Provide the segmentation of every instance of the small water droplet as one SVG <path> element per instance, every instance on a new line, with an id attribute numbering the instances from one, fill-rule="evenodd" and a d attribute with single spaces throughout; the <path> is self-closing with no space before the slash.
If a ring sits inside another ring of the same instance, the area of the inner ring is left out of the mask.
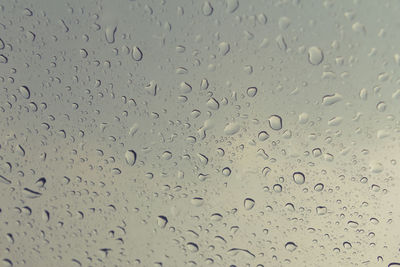
<path id="1" fill-rule="evenodd" d="M 327 208 L 324 206 L 317 206 L 316 209 L 316 213 L 319 215 L 325 215 L 327 212 Z"/>
<path id="2" fill-rule="evenodd" d="M 296 250 L 297 249 L 297 245 L 293 242 L 288 242 L 285 244 L 285 248 L 289 251 L 292 252 Z"/>
<path id="3" fill-rule="evenodd" d="M 133 46 L 132 49 L 132 58 L 136 61 L 141 61 L 143 58 L 143 54 L 139 47 L 135 46 Z"/>
<path id="4" fill-rule="evenodd" d="M 163 216 L 158 216 L 157 219 L 157 223 L 160 228 L 165 228 L 166 224 L 167 226 L 168 221 L 167 217 Z"/>
<path id="5" fill-rule="evenodd" d="M 209 4 L 211 3 L 207 1 L 203 3 L 202 9 L 203 15 L 208 16 L 212 15 L 213 11 L 213 8 L 211 4 Z"/>
<path id="6" fill-rule="evenodd" d="M 199 248 L 197 244 L 192 242 L 188 242 L 190 243 L 187 243 L 187 249 L 192 252 L 194 252 L 194 253 L 199 251 Z"/>
<path id="7" fill-rule="evenodd" d="M 346 241 L 347 242 L 343 242 L 343 246 L 345 249 L 349 249 L 353 247 L 352 246 L 351 243 Z"/>
<path id="8" fill-rule="evenodd" d="M 19 89 L 21 94 L 25 99 L 29 99 L 30 97 L 30 91 L 28 87 L 26 86 L 21 86 Z"/>
<path id="9" fill-rule="evenodd" d="M 114 43 L 115 41 L 115 34 L 117 30 L 117 27 L 115 26 L 107 26 L 105 30 L 105 35 L 106 41 L 110 44 Z"/>
<path id="10" fill-rule="evenodd" d="M 207 102 L 207 107 L 212 110 L 218 110 L 219 108 L 219 102 L 214 98 L 210 98 Z"/>
<path id="11" fill-rule="evenodd" d="M 5 55 L 1 54 L 0 55 L 0 63 L 4 64 L 8 63 L 8 59 Z"/>
<path id="12" fill-rule="evenodd" d="M 223 167 L 222 174 L 225 176 L 230 176 L 231 172 L 231 169 L 229 167 L 225 167 L 224 169 Z"/>
<path id="13" fill-rule="evenodd" d="M 237 0 L 226 0 L 227 7 L 227 11 L 230 13 L 231 13 L 235 12 L 238 8 L 239 6 L 239 1 Z"/>
<path id="14" fill-rule="evenodd" d="M 237 123 L 235 123 L 231 122 L 233 123 L 229 123 L 225 126 L 224 131 L 224 133 L 227 135 L 233 135 L 240 131 L 240 125 Z"/>
<path id="15" fill-rule="evenodd" d="M 266 131 L 261 131 L 260 133 L 259 131 L 258 137 L 259 141 L 263 141 L 267 140 L 270 136 Z"/>
<path id="16" fill-rule="evenodd" d="M 250 97 L 255 97 L 257 93 L 257 91 L 258 91 L 256 87 L 249 87 L 247 90 L 247 95 Z"/>
<path id="17" fill-rule="evenodd" d="M 318 192 L 320 192 L 324 189 L 324 185 L 322 183 L 318 183 L 314 186 L 314 190 Z"/>
<path id="18" fill-rule="evenodd" d="M 229 43 L 225 42 L 221 42 L 218 46 L 219 50 L 219 53 L 223 56 L 224 56 L 230 51 L 230 47 Z"/>
<path id="19" fill-rule="evenodd" d="M 133 150 L 128 150 L 127 152 L 126 150 L 125 157 L 126 163 L 131 166 L 133 166 L 135 164 L 137 156 L 136 152 Z"/>
<path id="20" fill-rule="evenodd" d="M 255 202 L 254 200 L 250 198 L 246 198 L 244 201 L 244 207 L 246 210 L 250 210 L 255 206 Z"/>

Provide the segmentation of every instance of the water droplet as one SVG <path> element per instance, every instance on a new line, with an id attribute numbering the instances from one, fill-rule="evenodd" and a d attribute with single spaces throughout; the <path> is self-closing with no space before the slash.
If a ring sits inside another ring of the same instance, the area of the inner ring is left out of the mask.
<path id="1" fill-rule="evenodd" d="M 273 190 L 278 193 L 281 192 L 282 192 L 282 186 L 280 184 L 276 184 L 273 186 Z"/>
<path id="2" fill-rule="evenodd" d="M 310 64 L 314 65 L 318 65 L 323 61 L 324 57 L 324 55 L 322 51 L 319 47 L 313 46 L 309 48 L 308 53 L 308 60 Z"/>
<path id="3" fill-rule="evenodd" d="M 328 122 L 328 125 L 331 126 L 337 126 L 341 124 L 343 120 L 343 118 L 341 117 L 335 117 L 331 118 Z"/>
<path id="4" fill-rule="evenodd" d="M 224 169 L 223 167 L 222 174 L 225 176 L 230 176 L 231 172 L 231 169 L 229 167 L 225 167 Z"/>
<path id="5" fill-rule="evenodd" d="M 132 49 L 132 58 L 136 61 L 141 61 L 143 58 L 143 54 L 139 47 L 135 46 L 133 46 Z"/>
<path id="6" fill-rule="evenodd" d="M 225 126 L 224 131 L 224 133 L 227 135 L 233 135 L 240 131 L 240 125 L 237 123 L 235 123 L 231 122 L 233 123 L 229 123 Z"/>
<path id="7" fill-rule="evenodd" d="M 150 81 L 150 82 L 145 88 L 146 91 L 150 94 L 154 96 L 156 96 L 158 90 L 158 86 L 156 82 L 154 81 Z"/>
<path id="8" fill-rule="evenodd" d="M 261 13 L 257 15 L 257 21 L 261 24 L 265 25 L 267 22 L 267 18 L 265 14 Z"/>
<path id="9" fill-rule="evenodd" d="M 199 197 L 196 197 L 191 199 L 191 204 L 197 207 L 199 207 L 203 205 L 204 201 L 204 199 Z"/>
<path id="10" fill-rule="evenodd" d="M 278 35 L 275 40 L 279 49 L 283 51 L 286 51 L 287 49 L 287 45 L 285 40 L 283 36 L 282 35 Z"/>
<path id="11" fill-rule="evenodd" d="M 324 189 L 324 185 L 322 183 L 318 183 L 314 186 L 314 190 L 318 192 L 320 192 Z"/>
<path id="12" fill-rule="evenodd" d="M 376 105 L 376 109 L 380 112 L 382 112 L 386 111 L 386 108 L 387 106 L 385 102 L 382 101 L 380 102 Z"/>
<path id="13" fill-rule="evenodd" d="M 8 59 L 5 55 L 1 54 L 0 55 L 0 63 L 4 64 L 8 63 Z"/>
<path id="14" fill-rule="evenodd" d="M 192 242 L 188 242 L 190 243 L 187 243 L 187 249 L 192 252 L 194 252 L 194 253 L 199 251 L 199 248 L 197 244 Z"/>
<path id="15" fill-rule="evenodd" d="M 208 80 L 206 79 L 202 79 L 201 83 L 200 84 L 200 88 L 201 90 L 205 90 L 208 89 L 209 85 Z"/>
<path id="16" fill-rule="evenodd" d="M 250 210 L 255 206 L 255 202 L 254 200 L 250 198 L 246 198 L 244 201 L 244 207 L 246 210 Z"/>
<path id="17" fill-rule="evenodd" d="M 191 85 L 185 82 L 181 82 L 180 87 L 182 93 L 187 94 L 191 92 L 192 90 L 192 89 Z"/>
<path id="18" fill-rule="evenodd" d="M 221 42 L 218 46 L 220 55 L 225 56 L 230 50 L 230 45 L 226 42 Z"/>
<path id="19" fill-rule="evenodd" d="M 211 3 L 207 1 L 203 3 L 202 9 L 203 15 L 208 16 L 212 15 L 213 11 L 213 8 L 211 4 L 209 4 Z"/>
<path id="20" fill-rule="evenodd" d="M 261 131 L 260 133 L 259 131 L 258 137 L 259 141 L 263 141 L 262 142 L 268 139 L 270 136 L 266 131 Z"/>
<path id="21" fill-rule="evenodd" d="M 157 223 L 160 228 L 165 228 L 168 222 L 168 221 L 167 217 L 163 216 L 158 216 L 157 219 Z"/>
<path id="22" fill-rule="evenodd" d="M 271 115 L 269 119 L 269 123 L 270 127 L 274 130 L 278 130 L 282 129 L 282 118 L 280 116 L 276 115 Z"/>
<path id="23" fill-rule="evenodd" d="M 249 87 L 247 90 L 247 95 L 250 97 L 255 97 L 257 93 L 257 88 L 255 87 Z"/>
<path id="24" fill-rule="evenodd" d="M 318 206 L 317 205 L 316 210 L 317 215 L 325 215 L 327 212 L 327 208 L 324 206 Z"/>
<path id="25" fill-rule="evenodd" d="M 347 223 L 349 227 L 353 228 L 357 228 L 359 224 L 357 222 L 353 221 L 348 221 L 348 223 Z"/>
<path id="26" fill-rule="evenodd" d="M 21 86 L 19 89 L 21 94 L 25 99 L 29 99 L 30 97 L 30 91 L 27 86 Z"/>
<path id="27" fill-rule="evenodd" d="M 117 30 L 117 27 L 115 26 L 107 26 L 105 30 L 105 35 L 106 41 L 110 44 L 114 43 L 115 41 L 115 34 Z"/>
<path id="28" fill-rule="evenodd" d="M 207 107 L 212 110 L 218 110 L 219 108 L 219 102 L 214 98 L 210 98 L 207 102 Z"/>
<path id="29" fill-rule="evenodd" d="M 328 106 L 332 105 L 342 100 L 343 99 L 342 95 L 338 94 L 339 93 L 335 93 L 330 95 L 325 95 L 322 100 L 323 105 Z"/>
<path id="30" fill-rule="evenodd" d="M 127 152 L 126 150 L 125 157 L 126 163 L 131 166 L 133 166 L 136 162 L 137 155 L 135 151 L 133 150 L 128 150 Z"/>
<path id="31" fill-rule="evenodd" d="M 187 69 L 183 67 L 179 67 L 177 68 L 176 69 L 176 74 L 178 74 L 183 75 L 188 73 L 188 69 Z"/>
<path id="32" fill-rule="evenodd" d="M 363 87 L 360 91 L 359 95 L 360 97 L 360 99 L 365 100 L 367 100 L 368 93 L 366 89 L 364 88 Z"/>
<path id="33" fill-rule="evenodd" d="M 365 26 L 359 22 L 355 22 L 352 26 L 352 29 L 354 32 L 361 33 L 365 34 L 366 32 Z"/>
<path id="34" fill-rule="evenodd" d="M 296 250 L 297 249 L 297 245 L 293 242 L 288 242 L 285 244 L 285 248 L 289 251 L 292 252 Z"/>
<path id="35" fill-rule="evenodd" d="M 231 13 L 235 12 L 238 8 L 239 6 L 239 1 L 237 0 L 226 0 L 227 7 L 227 11 L 230 13 Z"/>
<path id="36" fill-rule="evenodd" d="M 343 242 L 343 246 L 345 249 L 349 249 L 353 247 L 352 246 L 351 243 L 346 241 L 347 242 Z"/>
<path id="37" fill-rule="evenodd" d="M 296 172 L 294 173 L 293 174 L 293 179 L 296 184 L 301 185 L 299 184 L 304 184 L 305 180 L 305 177 L 303 173 L 301 172 Z"/>
<path id="38" fill-rule="evenodd" d="M 291 22 L 291 20 L 287 17 L 283 16 L 285 17 L 281 17 L 278 22 L 279 27 L 281 30 L 285 30 L 290 26 Z"/>
<path id="39" fill-rule="evenodd" d="M 211 215 L 211 221 L 217 222 L 222 220 L 223 216 L 222 215 L 218 213 L 215 213 Z"/>

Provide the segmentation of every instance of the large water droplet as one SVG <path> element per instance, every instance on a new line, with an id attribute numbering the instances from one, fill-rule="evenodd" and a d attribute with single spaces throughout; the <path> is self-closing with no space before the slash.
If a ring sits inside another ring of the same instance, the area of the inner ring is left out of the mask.
<path id="1" fill-rule="evenodd" d="M 322 51 L 319 47 L 313 46 L 309 48 L 308 53 L 308 61 L 313 65 L 318 65 L 323 61 L 324 57 L 324 55 Z"/>
<path id="2" fill-rule="evenodd" d="M 300 185 L 303 184 L 304 184 L 305 180 L 305 175 L 301 172 L 297 172 L 293 173 L 293 179 L 295 183 Z"/>
<path id="3" fill-rule="evenodd" d="M 282 118 L 280 116 L 276 115 L 271 115 L 269 119 L 269 123 L 270 127 L 274 130 L 278 130 L 282 129 Z"/>

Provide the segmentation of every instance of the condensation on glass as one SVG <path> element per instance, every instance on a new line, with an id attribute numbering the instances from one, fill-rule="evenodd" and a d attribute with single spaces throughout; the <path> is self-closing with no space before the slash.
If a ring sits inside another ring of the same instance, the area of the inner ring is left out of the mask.
<path id="1" fill-rule="evenodd" d="M 3 266 L 257 266 L 400 266 L 400 45 L 399 1 L 237 0 L 65 0 L 7 0 L 0 2 L 0 261 Z"/>

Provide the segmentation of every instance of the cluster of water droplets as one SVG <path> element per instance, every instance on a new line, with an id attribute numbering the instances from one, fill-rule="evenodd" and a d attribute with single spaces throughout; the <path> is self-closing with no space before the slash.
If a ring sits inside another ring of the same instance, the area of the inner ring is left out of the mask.
<path id="1" fill-rule="evenodd" d="M 0 261 L 5 266 L 377 266 L 400 266 L 399 168 L 397 164 L 399 148 L 400 51 L 397 45 L 400 36 L 397 29 L 399 2 L 352 2 L 283 0 L 271 1 L 220 0 L 184 1 L 157 0 L 79 1 L 22 1 L 0 2 Z"/>

